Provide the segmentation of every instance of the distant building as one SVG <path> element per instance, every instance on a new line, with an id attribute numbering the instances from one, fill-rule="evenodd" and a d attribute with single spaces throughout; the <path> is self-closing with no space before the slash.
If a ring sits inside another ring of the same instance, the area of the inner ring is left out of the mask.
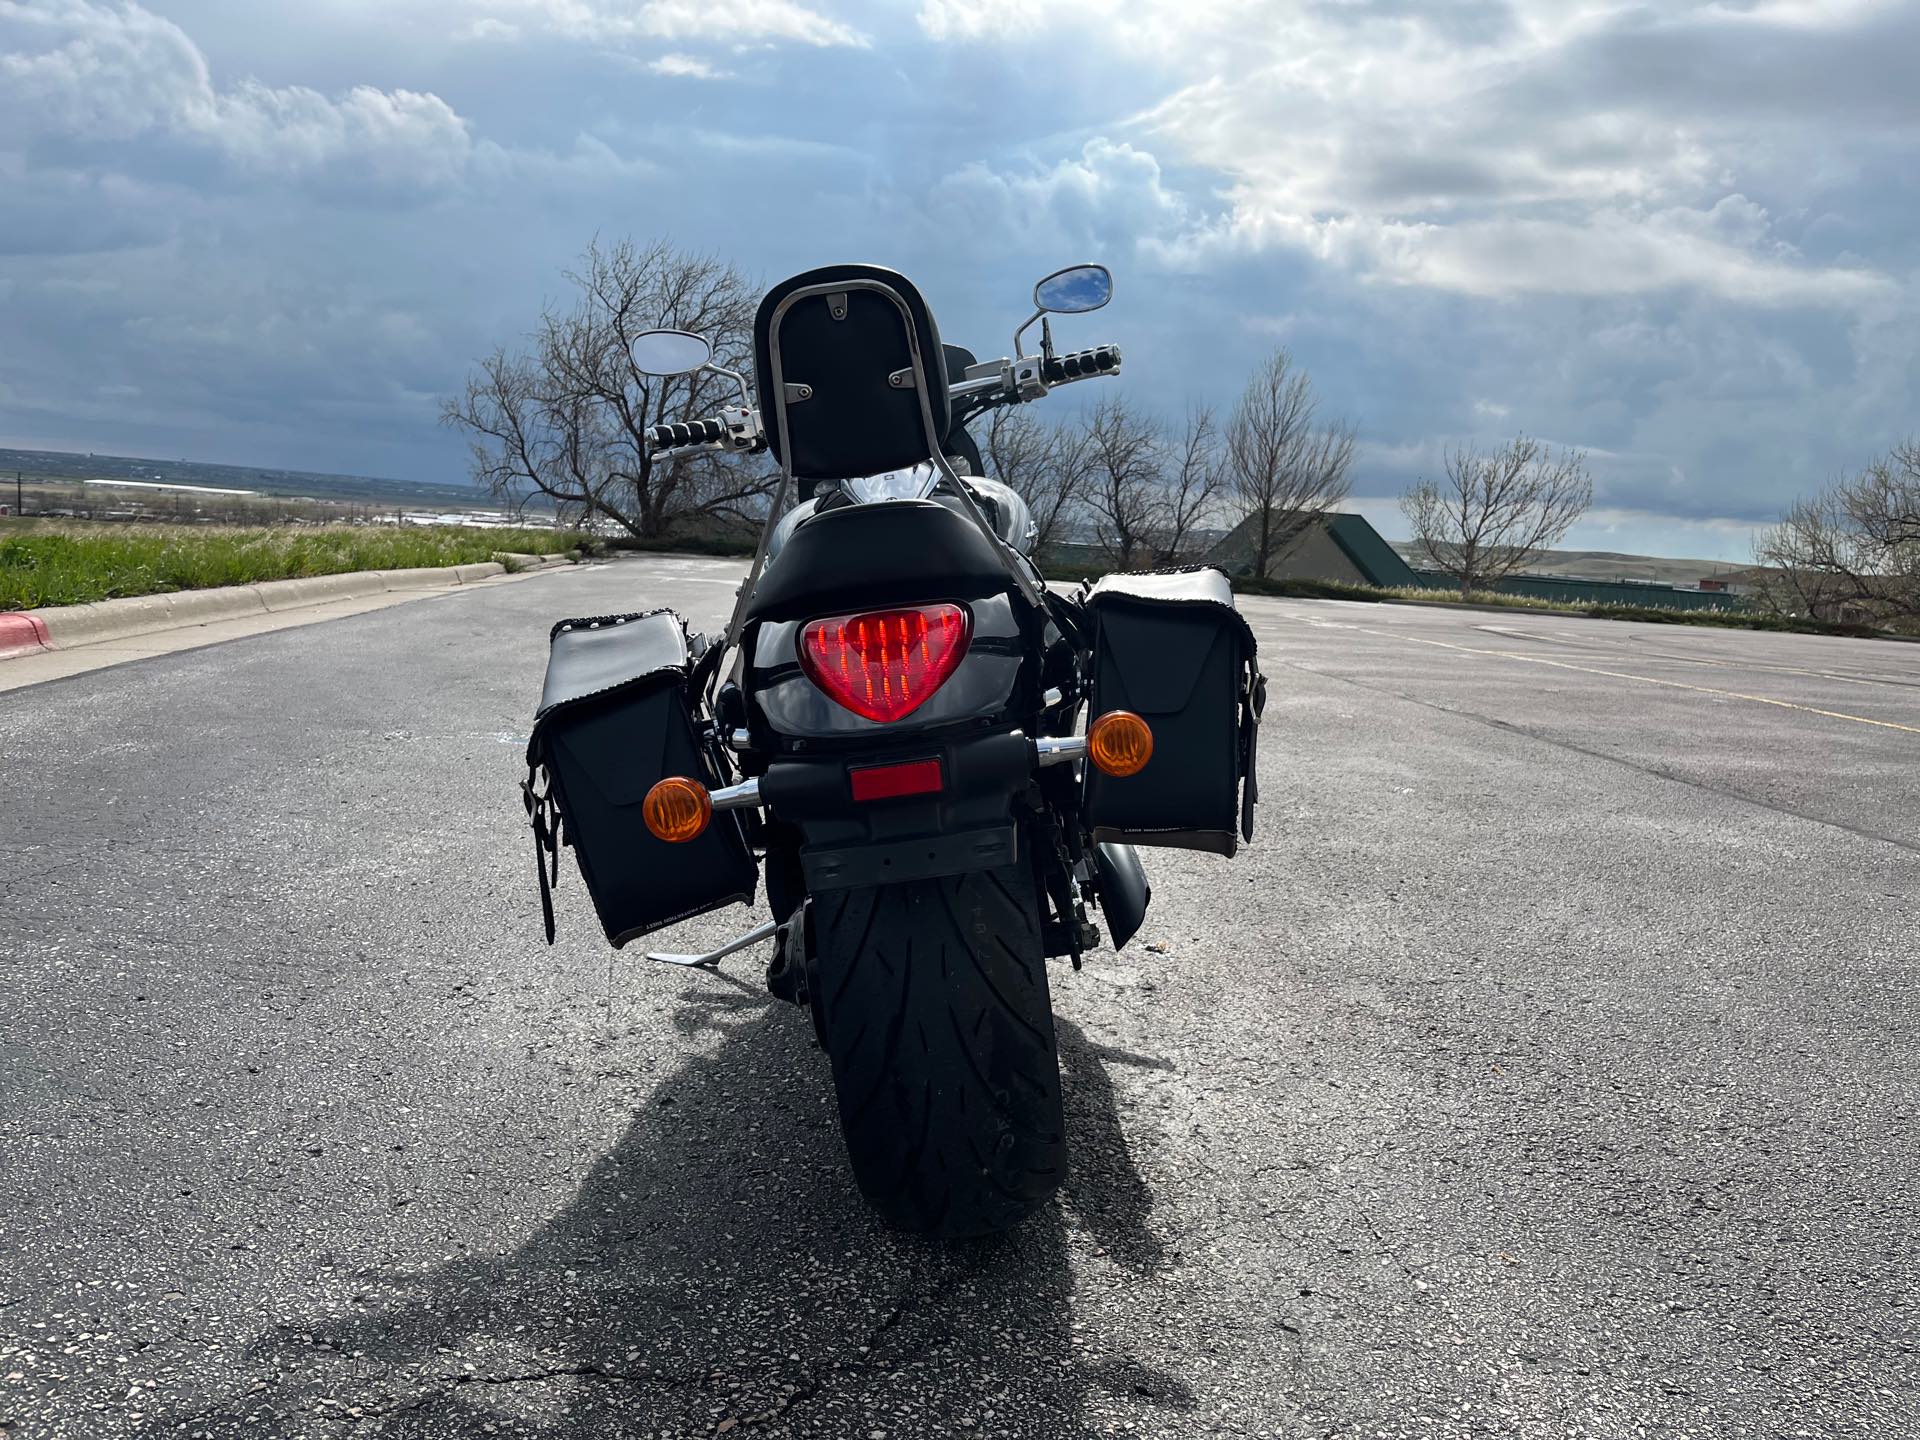
<path id="1" fill-rule="evenodd" d="M 1303 533 L 1275 545 L 1264 578 L 1275 580 L 1307 580 L 1379 587 L 1416 586 L 1421 583 L 1414 571 L 1362 515 L 1336 512 L 1312 518 Z M 1257 550 L 1258 516 L 1250 516 L 1222 537 L 1204 557 L 1232 574 L 1251 575 Z M 1285 537 L 1296 522 L 1292 516 L 1274 516 L 1273 533 Z"/>
<path id="2" fill-rule="evenodd" d="M 1758 589 L 1765 572 L 1757 567 L 1716 574 L 1701 578 L 1697 583 L 1700 590 L 1740 595 L 1752 594 Z"/>

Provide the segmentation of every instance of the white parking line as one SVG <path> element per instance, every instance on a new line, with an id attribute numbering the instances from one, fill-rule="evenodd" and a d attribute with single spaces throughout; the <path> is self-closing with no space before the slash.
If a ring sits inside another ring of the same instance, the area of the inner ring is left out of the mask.
<path id="1" fill-rule="evenodd" d="M 1483 649 L 1360 627 L 1348 627 L 1383 638 L 1394 639 L 1471 654 L 1515 661 L 1740 700 L 1919 735 L 1920 727 L 1866 717 L 1752 694 L 1697 685 L 1656 677 L 1620 672 L 1514 652 Z"/>

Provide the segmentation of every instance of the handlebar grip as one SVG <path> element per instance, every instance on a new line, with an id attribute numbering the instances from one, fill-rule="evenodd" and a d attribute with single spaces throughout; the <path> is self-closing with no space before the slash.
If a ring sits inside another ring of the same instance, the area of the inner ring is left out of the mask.
<path id="1" fill-rule="evenodd" d="M 649 432 L 650 443 L 653 449 L 668 449 L 700 444 L 716 443 L 726 438 L 727 430 L 724 422 L 715 417 L 693 421 L 653 426 Z"/>
<path id="2" fill-rule="evenodd" d="M 1064 383 L 1117 369 L 1122 361 L 1118 345 L 1102 345 L 1056 357 L 1042 367 L 1042 378 L 1049 384 Z"/>

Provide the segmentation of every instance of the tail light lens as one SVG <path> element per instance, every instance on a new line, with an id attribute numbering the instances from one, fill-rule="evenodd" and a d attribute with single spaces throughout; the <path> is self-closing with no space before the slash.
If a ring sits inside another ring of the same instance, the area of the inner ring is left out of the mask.
<path id="1" fill-rule="evenodd" d="M 959 604 L 941 603 L 816 620 L 804 627 L 800 639 L 800 662 L 808 678 L 829 697 L 852 712 L 879 723 L 897 722 L 921 706 L 951 675 L 965 654 L 970 634 L 970 614 Z"/>

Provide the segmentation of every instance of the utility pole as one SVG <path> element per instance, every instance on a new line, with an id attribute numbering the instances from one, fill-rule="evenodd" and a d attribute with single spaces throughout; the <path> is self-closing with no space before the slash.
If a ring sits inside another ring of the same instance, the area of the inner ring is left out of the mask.
<path id="1" fill-rule="evenodd" d="M 16 497 L 15 512 L 17 516 L 24 515 L 23 488 L 23 482 L 21 472 L 16 469 Z"/>

